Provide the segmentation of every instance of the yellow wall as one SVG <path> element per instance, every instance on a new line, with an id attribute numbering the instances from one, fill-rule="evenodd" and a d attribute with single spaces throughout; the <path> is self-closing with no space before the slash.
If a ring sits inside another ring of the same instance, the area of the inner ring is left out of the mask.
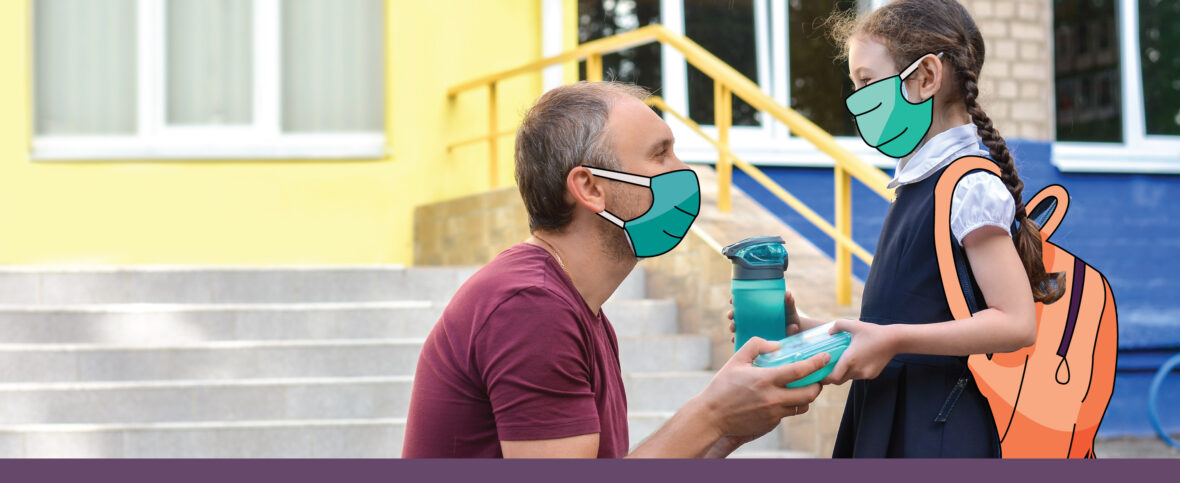
<path id="1" fill-rule="evenodd" d="M 226 265 L 410 263 L 412 259 L 412 210 L 417 205 L 487 190 L 486 146 L 476 146 L 446 154 L 445 143 L 482 133 L 487 121 L 484 91 L 472 92 L 449 104 L 444 91 L 448 85 L 538 58 L 541 52 L 541 0 L 450 0 L 443 2 L 388 0 L 387 136 L 392 153 L 387 159 L 360 161 L 174 161 L 30 162 L 28 150 L 31 125 L 29 1 L 0 1 L 0 66 L 5 66 L 0 88 L 0 264 L 219 264 Z M 527 75 L 507 82 L 500 88 L 502 129 L 516 124 L 520 114 L 541 91 L 540 75 Z M 512 184 L 511 137 L 501 138 L 500 186 Z M 565 1 L 568 22 L 575 3 Z"/>

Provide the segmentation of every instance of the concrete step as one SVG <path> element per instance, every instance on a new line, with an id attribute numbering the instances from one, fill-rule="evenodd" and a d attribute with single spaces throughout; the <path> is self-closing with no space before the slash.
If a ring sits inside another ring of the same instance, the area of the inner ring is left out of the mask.
<path id="1" fill-rule="evenodd" d="M 399 376 L 413 374 L 423 339 L 347 339 L 272 341 L 221 341 L 168 345 L 61 344 L 0 344 L 0 382 L 51 382 L 311 377 Z M 623 372 L 689 371 L 705 370 L 710 366 L 709 341 L 705 336 L 676 335 L 628 336 L 618 338 Z"/>
<path id="2" fill-rule="evenodd" d="M 418 301 L 275 304 L 123 304 L 31 306 L 0 306 L 0 335 L 3 341 L 11 343 L 96 343 L 130 345 L 151 345 L 223 340 L 361 339 L 368 338 L 425 338 L 440 316 L 446 305 L 440 302 Z M 677 332 L 676 305 L 672 300 L 624 300 L 608 302 L 604 308 L 619 335 L 646 335 L 673 334 Z"/>
<path id="3" fill-rule="evenodd" d="M 205 341 L 238 340 L 341 339 L 425 337 L 441 314 L 444 304 L 425 301 L 274 304 L 123 304 L 0 307 L 0 333 L 8 343 L 94 343 L 128 345 L 148 345 L 194 343 Z"/>
<path id="4" fill-rule="evenodd" d="M 411 376 L 389 377 L 250 379 L 236 380 L 207 380 L 0 384 L 0 425 L 29 424 L 129 423 L 149 423 L 283 419 L 364 419 L 403 418 L 407 416 L 412 384 Z"/>
<path id="5" fill-rule="evenodd" d="M 412 375 L 423 339 L 363 339 L 359 340 L 285 341 L 223 341 L 188 344 L 145 346 L 93 344 L 0 344 L 0 382 L 127 381 L 146 380 L 225 379 L 250 378 L 386 376 Z"/>
<path id="6" fill-rule="evenodd" d="M 656 336 L 622 336 L 618 337 L 620 362 L 623 373 L 701 371 L 709 369 L 711 364 L 711 345 L 708 337 L 693 335 L 658 335 Z"/>
<path id="7" fill-rule="evenodd" d="M 0 269 L 0 304 L 42 304 L 167 303 L 259 303 L 415 300 L 448 300 L 461 283 L 474 273 L 477 268 L 407 268 L 400 266 L 286 267 L 203 267 L 138 266 L 134 267 L 93 267 L 71 268 L 45 267 L 12 267 Z"/>
<path id="8" fill-rule="evenodd" d="M 20 383 L 0 384 L 0 425 L 25 424 L 101 423 L 108 422 L 134 423 L 197 421 L 280 419 L 336 419 L 401 418 L 407 416 L 413 380 L 411 376 L 361 377 L 187 380 Z M 630 410 L 642 412 L 677 410 L 706 384 L 713 374 L 706 372 L 624 375 Z"/>
<path id="9" fill-rule="evenodd" d="M 632 271 L 623 281 L 607 301 L 606 304 L 617 301 L 626 300 L 640 300 L 646 298 L 646 272 L 643 267 L 637 266 Z"/>
<path id="10" fill-rule="evenodd" d="M 374 419 L 352 420 L 333 419 L 329 420 L 277 420 L 162 423 L 107 424 L 24 425 L 0 426 L 0 457 L 53 458 L 305 458 L 400 458 L 405 426 L 405 419 Z"/>
<path id="11" fill-rule="evenodd" d="M 328 267 L 136 267 L 75 268 L 49 267 L 0 267 L 0 304 L 25 305 L 160 303 L 277 303 L 356 302 L 402 300 L 446 301 L 479 267 L 459 268 L 382 266 Z M 613 300 L 643 299 L 645 292 L 644 269 L 637 268 L 615 293 Z"/>
<path id="12" fill-rule="evenodd" d="M 610 300 L 604 304 L 602 309 L 612 324 L 617 336 L 659 335 L 664 334 L 675 334 L 679 333 L 678 316 L 678 309 L 675 300 L 669 299 L 624 299 L 620 300 Z"/>
<path id="13" fill-rule="evenodd" d="M 691 398 L 700 393 L 712 379 L 714 371 L 693 371 L 691 372 L 647 372 L 625 373 L 623 378 L 628 398 L 628 407 L 630 411 L 643 412 L 666 412 L 678 410 Z"/>
<path id="14" fill-rule="evenodd" d="M 275 457 L 279 458 L 318 457 L 349 458 L 365 457 L 388 458 L 400 456 L 404 437 L 405 419 L 384 419 L 276 420 L 113 424 L 37 424 L 0 426 L 0 458 L 55 458 L 78 457 L 115 458 L 252 458 Z M 670 413 L 640 413 L 629 416 L 631 449 L 636 447 L 670 417 Z M 746 445 L 739 451 L 751 454 L 786 453 L 766 445 L 777 444 L 777 430 L 768 435 Z"/>

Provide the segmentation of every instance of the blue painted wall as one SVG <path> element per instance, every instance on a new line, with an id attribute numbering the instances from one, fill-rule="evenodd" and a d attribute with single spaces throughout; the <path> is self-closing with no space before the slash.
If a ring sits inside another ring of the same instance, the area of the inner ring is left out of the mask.
<path id="1" fill-rule="evenodd" d="M 1120 358 L 1114 396 L 1101 430 L 1103 436 L 1128 434 L 1143 435 L 1153 433 L 1146 414 L 1146 393 L 1152 375 L 1166 356 L 1180 351 L 1180 304 L 1173 274 L 1180 272 L 1180 217 L 1180 176 L 1128 174 L 1072 174 L 1059 172 L 1050 162 L 1052 143 L 1011 139 L 1009 144 L 1026 187 L 1025 200 L 1045 186 L 1060 183 L 1071 193 L 1069 213 L 1051 239 L 1102 272 L 1112 284 L 1117 304 L 1120 327 Z M 831 222 L 834 218 L 833 179 L 831 169 L 763 168 L 768 175 Z M 830 256 L 834 254 L 834 242 L 745 174 L 735 170 L 734 183 Z M 889 203 L 858 182 L 853 183 L 853 238 L 872 253 Z M 1159 407 L 1166 408 L 1161 417 L 1166 428 L 1180 432 L 1180 371 L 1168 377 Z M 868 267 L 854 257 L 854 274 L 862 280 L 867 276 Z"/>

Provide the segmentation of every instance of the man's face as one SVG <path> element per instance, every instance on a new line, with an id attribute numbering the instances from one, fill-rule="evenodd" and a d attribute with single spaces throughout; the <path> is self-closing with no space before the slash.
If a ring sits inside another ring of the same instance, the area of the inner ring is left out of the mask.
<path id="1" fill-rule="evenodd" d="M 607 133 L 622 171 L 638 175 L 652 177 L 666 172 L 688 168 L 673 152 L 674 139 L 671 129 L 653 110 L 641 101 L 630 96 L 618 98 L 614 103 L 607 124 Z M 605 180 L 607 192 L 607 209 L 623 220 L 629 220 L 639 217 L 648 210 L 652 203 L 651 191 L 646 188 L 616 181 Z M 619 259 L 626 257 L 634 257 L 622 230 L 608 223 L 604 223 L 601 235 L 609 255 Z"/>

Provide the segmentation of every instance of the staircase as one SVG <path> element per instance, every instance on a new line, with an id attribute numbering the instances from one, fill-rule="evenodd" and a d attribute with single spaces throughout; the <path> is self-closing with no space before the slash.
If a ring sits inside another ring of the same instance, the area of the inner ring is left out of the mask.
<path id="1" fill-rule="evenodd" d="M 421 345 L 451 295 L 475 269 L 374 267 L 292 268 L 148 268 L 76 269 L 0 269 L 0 457 L 400 457 L 414 368 Z M 644 299 L 644 271 L 638 268 L 603 308 L 616 327 L 629 402 L 632 446 L 640 443 L 711 379 L 708 338 L 678 334 L 674 301 Z M 777 431 L 741 450 L 749 455 L 799 456 L 780 451 Z"/>

